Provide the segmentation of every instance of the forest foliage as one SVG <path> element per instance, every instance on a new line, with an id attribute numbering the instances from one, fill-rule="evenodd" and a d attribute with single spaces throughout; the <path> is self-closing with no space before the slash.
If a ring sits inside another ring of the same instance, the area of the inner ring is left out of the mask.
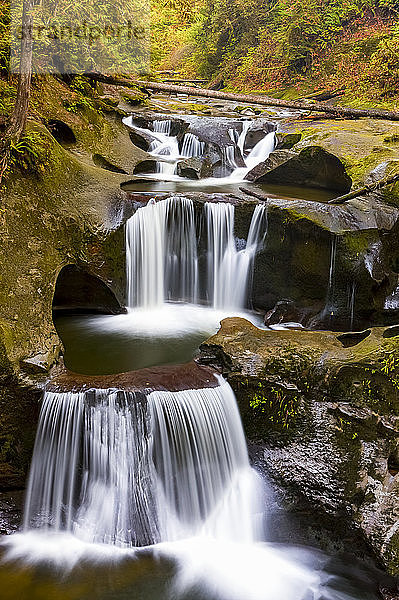
<path id="1" fill-rule="evenodd" d="M 396 105 L 399 97 L 399 0 L 151 0 L 151 56 L 153 73 L 165 70 L 176 71 L 185 77 L 199 77 L 222 82 L 227 89 L 264 92 L 278 97 L 295 98 L 309 95 L 318 90 L 346 90 L 341 103 L 391 107 Z M 0 115 L 7 113 L 12 105 L 15 92 L 13 79 L 9 77 L 9 0 L 0 0 Z"/>
<path id="2" fill-rule="evenodd" d="M 173 45 L 164 47 L 164 59 L 161 67 L 176 68 L 188 75 L 222 79 L 232 89 L 255 90 L 295 97 L 319 89 L 337 89 L 344 87 L 357 99 L 366 99 L 373 103 L 391 103 L 399 95 L 399 0 L 203 0 L 190 25 L 175 27 Z M 176 43 L 180 35 L 180 44 Z"/>

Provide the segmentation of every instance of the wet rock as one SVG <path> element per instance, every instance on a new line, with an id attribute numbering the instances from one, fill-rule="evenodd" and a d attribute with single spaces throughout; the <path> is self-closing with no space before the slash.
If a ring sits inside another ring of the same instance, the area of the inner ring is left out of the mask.
<path id="1" fill-rule="evenodd" d="M 67 265 L 59 273 L 55 287 L 52 308 L 59 313 L 82 313 L 119 314 L 127 311 L 122 306 L 111 289 L 101 278 L 89 272 L 81 266 L 71 265 Z"/>
<path id="2" fill-rule="evenodd" d="M 200 177 L 201 169 L 202 165 L 202 161 L 197 159 L 189 159 L 183 160 L 178 162 L 176 166 L 176 174 L 181 177 L 194 180 L 198 180 Z"/>
<path id="3" fill-rule="evenodd" d="M 399 159 L 399 147 L 392 142 L 399 134 L 399 125 L 390 121 L 377 121 L 373 119 L 366 118 L 358 120 L 343 120 L 333 123 L 329 120 L 308 123 L 300 117 L 296 119 L 288 119 L 280 125 L 279 130 L 284 133 L 301 133 L 302 138 L 295 148 L 300 150 L 308 146 L 320 146 L 326 151 L 335 155 L 345 166 L 346 171 L 353 183 L 353 190 L 364 186 L 369 177 L 373 178 L 378 177 L 383 165 L 391 162 L 396 163 Z M 389 203 L 399 206 L 399 184 L 381 189 L 377 196 Z M 396 168 L 393 163 L 392 168 Z"/>
<path id="4" fill-rule="evenodd" d="M 14 490 L 16 491 L 0 492 L 0 535 L 8 535 L 18 531 L 22 523 L 22 519 L 24 495 L 24 490 Z"/>
<path id="5" fill-rule="evenodd" d="M 262 331 L 243 319 L 234 318 L 222 320 L 221 329 L 201 346 L 200 361 L 222 370 L 235 391 L 247 436 L 258 445 L 257 459 L 272 479 L 286 490 L 289 510 L 303 510 L 305 506 L 326 517 L 326 524 L 331 517 L 345 523 L 347 528 L 358 532 L 392 574 L 399 574 L 399 479 L 395 467 L 399 450 L 399 404 L 396 379 L 399 375 L 399 367 L 393 357 L 399 355 L 399 343 L 397 338 L 384 338 L 384 328 L 374 328 L 354 346 L 343 347 L 339 334 L 330 332 L 300 331 Z"/>
<path id="6" fill-rule="evenodd" d="M 303 314 L 297 308 L 295 304 L 292 300 L 288 300 L 284 299 L 277 302 L 273 309 L 267 312 L 264 319 L 264 323 L 268 326 L 278 324 L 292 322 L 300 323 L 303 317 Z"/>
<path id="7" fill-rule="evenodd" d="M 267 173 L 275 169 L 289 161 L 291 159 L 296 157 L 295 153 L 288 150 L 274 150 L 270 155 L 267 160 L 260 163 L 246 174 L 245 179 L 252 182 L 261 181 L 263 176 Z"/>
<path id="8" fill-rule="evenodd" d="M 195 389 L 219 386 L 214 369 L 192 362 L 186 364 L 162 366 L 140 369 L 130 372 L 120 374 L 99 376 L 76 374 L 64 369 L 55 377 L 51 381 L 46 388 L 48 391 L 71 392 L 77 392 L 95 388 L 102 389 L 114 388 L 130 391 L 149 391 L 158 390 L 177 391 L 187 389 Z"/>
<path id="9" fill-rule="evenodd" d="M 157 169 L 158 161 L 153 159 L 149 159 L 140 162 L 134 167 L 133 174 L 141 174 L 156 173 Z"/>
<path id="10" fill-rule="evenodd" d="M 190 179 L 199 179 L 208 177 L 212 177 L 213 173 L 213 166 L 210 160 L 206 159 L 202 160 L 198 158 L 190 158 L 179 161 L 177 164 L 176 171 L 176 175 Z"/>
<path id="11" fill-rule="evenodd" d="M 301 140 L 302 134 L 300 133 L 288 133 L 276 132 L 277 139 L 277 143 L 276 150 L 290 149 L 294 146 Z"/>
<path id="12" fill-rule="evenodd" d="M 258 120 L 254 120 L 251 125 L 246 135 L 244 146 L 244 150 L 248 151 L 254 148 L 254 146 L 264 138 L 269 132 L 274 131 L 274 125 L 270 123 L 266 122 L 262 122 L 258 124 Z"/>
<path id="13" fill-rule="evenodd" d="M 133 144 L 137 147 L 145 151 L 148 151 L 152 142 L 154 138 L 150 135 L 144 132 L 139 132 L 133 129 L 129 131 L 129 136 Z"/>
<path id="14" fill-rule="evenodd" d="M 20 361 L 20 365 L 23 370 L 28 373 L 37 374 L 47 374 L 53 361 L 53 357 L 47 353 L 42 354 L 38 354 L 34 356 L 26 358 Z"/>
<path id="15" fill-rule="evenodd" d="M 284 162 L 282 152 L 290 152 L 286 150 L 278 150 L 278 155 L 274 164 L 273 158 L 257 166 L 255 173 L 249 172 L 246 178 L 251 181 L 273 183 L 289 185 L 298 185 L 335 190 L 344 193 L 350 191 L 352 182 L 340 160 L 334 155 L 317 146 L 309 146 L 296 154 L 287 154 Z"/>

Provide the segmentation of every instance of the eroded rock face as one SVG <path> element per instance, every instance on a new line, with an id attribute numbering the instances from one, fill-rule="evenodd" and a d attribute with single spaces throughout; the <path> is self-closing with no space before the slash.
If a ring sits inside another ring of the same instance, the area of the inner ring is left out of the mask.
<path id="1" fill-rule="evenodd" d="M 396 468 L 399 443 L 399 393 L 397 384 L 399 372 L 399 336 L 385 338 L 383 328 L 374 328 L 358 342 L 346 347 L 335 333 L 329 332 L 291 331 L 261 331 L 244 319 L 224 319 L 218 333 L 201 346 L 201 362 L 221 369 L 235 391 L 248 438 L 258 443 L 257 458 L 273 479 L 285 488 L 288 502 L 299 508 L 305 506 L 341 520 L 359 532 L 392 574 L 399 574 L 399 476 Z"/>
<path id="2" fill-rule="evenodd" d="M 177 175 L 190 179 L 200 179 L 206 177 L 211 177 L 213 173 L 213 166 L 210 160 L 206 159 L 199 159 L 194 157 L 182 160 L 177 163 L 176 172 Z"/>
<path id="3" fill-rule="evenodd" d="M 269 198 L 266 203 L 268 208 L 268 230 L 264 247 L 256 256 L 253 285 L 253 305 L 267 312 L 283 299 L 295 304 L 297 319 L 305 326 L 326 329 L 363 329 L 371 323 L 384 325 L 395 322 L 398 313 L 385 310 L 385 300 L 397 284 L 395 260 L 396 252 L 395 232 L 398 215 L 395 209 L 370 202 L 366 210 L 361 206 L 336 206 L 300 200 L 282 200 Z M 244 219 L 244 213 L 237 210 L 237 219 Z"/>

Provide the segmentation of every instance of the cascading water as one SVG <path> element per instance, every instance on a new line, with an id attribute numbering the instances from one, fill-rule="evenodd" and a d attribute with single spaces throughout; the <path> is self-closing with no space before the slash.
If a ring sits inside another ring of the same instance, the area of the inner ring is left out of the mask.
<path id="1" fill-rule="evenodd" d="M 237 141 L 237 145 L 241 152 L 241 154 L 244 158 L 245 153 L 244 152 L 244 148 L 247 134 L 250 128 L 251 122 L 250 120 L 247 120 L 243 122 L 242 129 Z"/>
<path id="2" fill-rule="evenodd" d="M 267 213 L 265 205 L 257 204 L 252 217 L 246 247 L 237 251 L 234 233 L 234 206 L 228 203 L 205 203 L 204 212 L 207 234 L 207 265 L 205 289 L 199 290 L 197 247 L 198 243 L 195 224 L 193 201 L 183 197 L 173 197 L 157 202 L 151 202 L 145 207 L 139 209 L 129 220 L 126 227 L 126 243 L 128 298 L 128 306 L 149 308 L 163 305 L 166 301 L 183 301 L 194 305 L 199 297 L 206 298 L 213 308 L 242 310 L 246 307 L 249 287 L 252 281 L 253 262 L 256 252 L 262 244 L 266 235 L 267 225 Z"/>
<path id="3" fill-rule="evenodd" d="M 179 154 L 179 149 L 177 137 L 171 135 L 171 131 L 172 121 L 168 120 L 155 120 L 153 123 L 153 131 L 156 136 L 149 148 L 149 153 L 156 157 L 163 158 L 163 161 L 157 161 L 157 172 L 166 176 L 173 175 L 175 168 L 175 162 Z"/>
<path id="4" fill-rule="evenodd" d="M 185 158 L 198 157 L 202 156 L 205 150 L 205 142 L 200 141 L 195 134 L 187 133 L 184 135 L 181 152 L 181 156 Z"/>
<path id="5" fill-rule="evenodd" d="M 197 136 L 189 132 L 185 133 L 181 144 L 181 152 L 179 148 L 179 143 L 176 136 L 171 135 L 173 121 L 169 120 L 153 120 L 153 130 L 140 128 L 134 125 L 132 118 L 126 118 L 123 123 L 139 132 L 143 132 L 148 136 L 152 136 L 153 140 L 149 148 L 149 153 L 156 158 L 162 159 L 157 162 L 157 175 L 149 174 L 145 177 L 159 179 L 161 174 L 163 180 L 177 180 L 181 179 L 176 173 L 177 163 L 181 158 L 203 157 L 207 146 L 205 142 L 199 140 Z M 246 174 L 258 164 L 267 159 L 276 146 L 276 136 L 274 132 L 267 133 L 254 147 L 247 155 L 244 150 L 246 137 L 251 125 L 251 121 L 247 120 L 242 122 L 242 130 L 239 135 L 232 128 L 228 132 L 232 143 L 221 147 L 221 177 L 207 178 L 195 182 L 196 186 L 200 184 L 206 185 L 212 182 L 223 183 L 236 183 L 244 180 Z M 244 161 L 245 167 L 237 167 L 236 154 L 237 150 Z"/>
<path id="6" fill-rule="evenodd" d="M 252 216 L 246 247 L 242 250 L 237 250 L 234 235 L 234 206 L 228 203 L 214 203 L 206 202 L 205 207 L 205 213 L 207 226 L 208 252 L 207 290 L 211 303 L 215 308 L 242 309 L 247 305 L 247 296 L 252 273 L 253 261 L 257 250 L 264 240 L 267 229 L 265 205 L 257 205 Z"/>
<path id="7" fill-rule="evenodd" d="M 142 441 L 147 438 L 146 417 L 140 398 L 131 393 L 108 390 L 92 390 L 81 393 L 45 393 L 42 406 L 30 474 L 25 508 L 24 529 L 37 528 L 59 532 L 63 531 L 72 532 L 85 541 L 122 545 L 141 545 L 153 542 L 155 537 L 152 505 L 151 486 L 149 482 L 150 462 L 149 447 Z"/>
<path id="8" fill-rule="evenodd" d="M 257 506 L 257 477 L 249 465 L 245 440 L 233 392 L 228 384 L 219 377 L 218 387 L 173 392 L 155 391 L 148 394 L 107 390 L 92 390 L 80 393 L 63 393 L 47 392 L 44 397 L 28 486 L 25 514 L 25 530 L 38 528 L 54 532 L 70 532 L 83 541 L 133 547 L 203 535 L 239 542 L 253 542 L 256 538 L 254 515 L 260 510 Z"/>
<path id="9" fill-rule="evenodd" d="M 162 305 L 166 300 L 176 300 L 195 303 L 197 299 L 198 270 L 197 261 L 197 246 L 193 202 L 183 197 L 167 199 L 156 203 L 151 201 L 144 207 L 139 209 L 128 221 L 126 227 L 126 246 L 128 301 L 128 307 L 142 306 L 148 308 Z"/>

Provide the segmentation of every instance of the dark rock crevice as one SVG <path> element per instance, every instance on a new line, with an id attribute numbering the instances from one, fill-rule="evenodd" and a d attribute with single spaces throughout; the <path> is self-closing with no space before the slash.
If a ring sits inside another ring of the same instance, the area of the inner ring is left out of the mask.
<path id="1" fill-rule="evenodd" d="M 116 314 L 125 312 L 125 310 L 118 301 L 114 293 L 108 285 L 97 276 L 90 273 L 86 270 L 75 265 L 71 264 L 64 267 L 60 272 L 57 279 L 53 300 L 53 311 L 58 314 L 67 313 L 89 313 Z"/>

